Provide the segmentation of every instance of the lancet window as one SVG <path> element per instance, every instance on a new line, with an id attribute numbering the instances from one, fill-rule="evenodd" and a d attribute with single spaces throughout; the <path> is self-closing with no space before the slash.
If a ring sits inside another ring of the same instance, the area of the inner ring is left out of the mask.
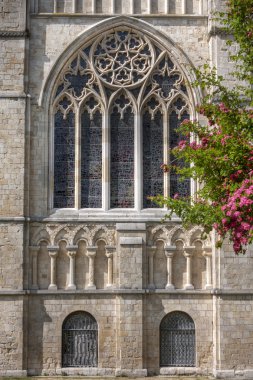
<path id="1" fill-rule="evenodd" d="M 116 29 L 98 37 L 79 49 L 64 66 L 58 78 L 53 99 L 52 107 L 54 128 L 52 136 L 53 146 L 53 195 L 52 208 L 112 209 L 117 208 L 128 209 L 157 208 L 148 197 L 159 194 L 172 197 L 176 193 L 185 196 L 190 195 L 190 179 L 182 181 L 175 172 L 164 173 L 161 168 L 162 163 L 169 164 L 176 159 L 170 152 L 180 139 L 177 130 L 182 121 L 191 117 L 192 113 L 189 85 L 179 65 L 171 55 L 150 38 L 132 29 Z M 177 165 L 185 165 L 182 161 Z"/>

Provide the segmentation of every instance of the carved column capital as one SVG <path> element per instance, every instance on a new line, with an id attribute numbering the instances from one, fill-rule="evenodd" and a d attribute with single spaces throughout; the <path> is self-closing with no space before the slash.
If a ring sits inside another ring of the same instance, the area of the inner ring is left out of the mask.
<path id="1" fill-rule="evenodd" d="M 210 257 L 211 259 L 212 255 L 212 247 L 203 247 L 203 253 L 202 253 L 204 257 Z"/>
<path id="2" fill-rule="evenodd" d="M 116 247 L 112 246 L 105 246 L 106 254 L 107 258 L 112 258 L 116 250 Z"/>
<path id="3" fill-rule="evenodd" d="M 194 246 L 187 246 L 189 247 L 184 247 L 184 255 L 187 259 L 187 257 L 192 257 L 196 249 L 196 247 Z"/>
<path id="4" fill-rule="evenodd" d="M 71 246 L 68 246 L 66 247 L 69 257 L 75 257 L 78 249 L 78 246 L 74 246 L 75 245 Z"/>
<path id="5" fill-rule="evenodd" d="M 168 245 L 164 247 L 165 252 L 165 256 L 168 258 L 172 258 L 173 257 L 176 250 L 176 246 L 168 246 Z"/>
<path id="6" fill-rule="evenodd" d="M 59 248 L 58 246 L 50 246 L 46 249 L 48 249 L 48 252 L 50 257 L 53 258 L 57 257 Z"/>
<path id="7" fill-rule="evenodd" d="M 87 249 L 87 253 L 86 253 L 89 258 L 94 258 L 96 255 L 97 247 L 95 246 L 88 246 Z"/>

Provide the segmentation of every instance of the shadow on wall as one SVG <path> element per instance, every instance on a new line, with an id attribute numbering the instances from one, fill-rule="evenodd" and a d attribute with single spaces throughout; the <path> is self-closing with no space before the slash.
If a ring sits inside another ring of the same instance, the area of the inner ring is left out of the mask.
<path id="1" fill-rule="evenodd" d="M 28 375 L 41 375 L 44 367 L 47 363 L 50 355 L 50 360 L 53 361 L 53 352 L 49 353 L 48 351 L 48 358 L 45 357 L 45 352 L 43 352 L 43 346 L 45 346 L 46 340 L 50 338 L 51 343 L 51 347 L 56 344 L 56 337 L 52 334 L 46 333 L 47 329 L 47 323 L 51 323 L 52 321 L 51 317 L 47 313 L 43 300 L 36 297 L 30 297 L 28 303 L 29 301 L 29 305 L 28 332 Z M 58 363 L 54 363 L 56 368 Z"/>

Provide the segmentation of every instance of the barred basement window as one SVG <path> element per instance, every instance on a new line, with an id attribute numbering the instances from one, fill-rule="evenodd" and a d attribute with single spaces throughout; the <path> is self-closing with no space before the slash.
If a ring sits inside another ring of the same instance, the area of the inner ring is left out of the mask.
<path id="1" fill-rule="evenodd" d="M 190 367 L 195 366 L 195 326 L 193 321 L 191 317 L 187 314 L 183 312 L 176 311 L 169 314 L 165 316 L 160 325 L 160 367 L 173 366 Z"/>
<path id="2" fill-rule="evenodd" d="M 98 352 L 98 326 L 96 321 L 93 316 L 86 312 L 77 312 L 72 314 L 66 318 L 63 324 L 62 331 L 62 367 L 97 367 L 98 363 L 97 350 Z"/>
<path id="3" fill-rule="evenodd" d="M 192 106 L 189 99 L 190 89 L 184 74 L 175 59 L 164 48 L 142 33 L 124 27 L 99 36 L 78 50 L 65 65 L 59 75 L 52 106 L 54 117 L 54 187 L 53 208 L 101 209 L 106 210 L 113 208 L 141 210 L 147 208 L 158 208 L 147 198 L 151 195 L 161 194 L 174 197 L 175 193 L 185 196 L 190 195 L 190 179 L 180 181 L 176 172 L 164 173 L 160 167 L 163 163 L 168 164 L 175 159 L 169 152 L 177 143 L 180 137 L 176 131 L 182 120 L 192 117 Z"/>

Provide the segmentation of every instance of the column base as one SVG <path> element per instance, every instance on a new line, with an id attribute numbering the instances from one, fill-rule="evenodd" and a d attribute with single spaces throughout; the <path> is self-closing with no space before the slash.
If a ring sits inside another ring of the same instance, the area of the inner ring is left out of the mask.
<path id="1" fill-rule="evenodd" d="M 115 372 L 115 376 L 118 377 L 147 377 L 147 369 L 116 369 Z"/>
<path id="2" fill-rule="evenodd" d="M 67 286 L 67 290 L 76 290 L 76 285 L 72 284 L 71 284 Z"/>
<path id="3" fill-rule="evenodd" d="M 33 290 L 38 290 L 40 288 L 36 285 L 32 285 L 31 288 Z"/>
<path id="4" fill-rule="evenodd" d="M 165 288 L 167 290 L 174 290 L 175 288 L 173 284 L 167 284 Z"/>
<path id="5" fill-rule="evenodd" d="M 108 284 L 107 286 L 106 284 L 106 289 L 113 289 L 114 287 L 114 285 L 112 284 Z"/>
<path id="6" fill-rule="evenodd" d="M 191 284 L 186 284 L 184 287 L 185 290 L 193 290 L 194 288 L 195 287 Z"/>
<path id="7" fill-rule="evenodd" d="M 213 288 L 214 287 L 210 284 L 209 284 L 205 286 L 205 289 L 208 290 L 212 290 Z"/>
<path id="8" fill-rule="evenodd" d="M 148 287 L 148 289 L 153 290 L 157 289 L 156 288 L 154 284 L 149 284 Z"/>
<path id="9" fill-rule="evenodd" d="M 96 289 L 96 285 L 89 285 L 88 284 L 87 289 L 94 290 Z"/>
<path id="10" fill-rule="evenodd" d="M 57 290 L 57 285 L 54 284 L 50 284 L 48 288 L 48 290 Z"/>

